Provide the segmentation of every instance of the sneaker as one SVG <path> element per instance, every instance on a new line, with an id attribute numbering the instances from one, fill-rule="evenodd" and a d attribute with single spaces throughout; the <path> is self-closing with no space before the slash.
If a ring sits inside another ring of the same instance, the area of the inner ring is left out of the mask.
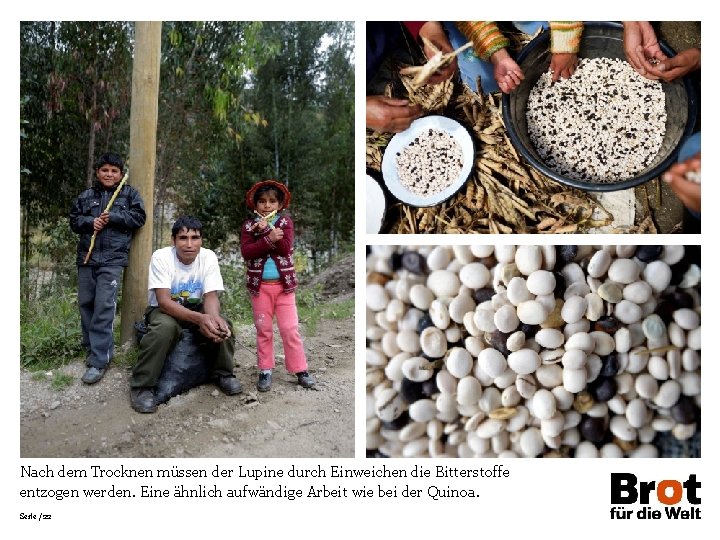
<path id="1" fill-rule="evenodd" d="M 85 372 L 81 379 L 83 383 L 88 384 L 88 385 L 97 383 L 98 381 L 102 379 L 105 373 L 105 369 L 97 368 L 91 365 Z"/>
<path id="2" fill-rule="evenodd" d="M 257 390 L 261 392 L 265 392 L 269 391 L 271 386 L 272 380 L 272 372 L 265 373 L 261 372 L 258 377 Z"/>
<path id="3" fill-rule="evenodd" d="M 153 388 L 141 387 L 134 387 L 130 389 L 131 403 L 133 409 L 138 412 L 143 413 L 154 413 L 157 409 L 157 405 L 155 401 L 155 396 Z"/>
<path id="4" fill-rule="evenodd" d="M 226 395 L 234 395 L 242 392 L 243 388 L 241 382 L 235 377 L 231 375 L 227 376 L 221 376 L 216 378 L 214 382 Z"/>
<path id="5" fill-rule="evenodd" d="M 312 388 L 315 386 L 316 382 L 313 376 L 308 373 L 307 371 L 303 371 L 296 374 L 298 380 L 298 384 L 305 388 Z"/>

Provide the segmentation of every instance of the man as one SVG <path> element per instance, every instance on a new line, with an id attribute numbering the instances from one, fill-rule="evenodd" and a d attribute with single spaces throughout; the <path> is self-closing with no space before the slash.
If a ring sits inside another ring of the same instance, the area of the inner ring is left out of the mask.
<path id="1" fill-rule="evenodd" d="M 133 409 L 142 413 L 156 412 L 155 388 L 166 358 L 180 339 L 183 328 L 194 327 L 204 336 L 210 346 L 209 358 L 213 359 L 212 371 L 214 383 L 227 395 L 239 394 L 243 387 L 233 373 L 234 338 L 231 327 L 226 319 L 221 316 L 218 292 L 224 290 L 217 258 L 214 252 L 202 247 L 202 224 L 195 217 L 183 216 L 176 221 L 172 229 L 173 246 L 160 249 L 153 254 L 149 269 L 147 322 L 149 331 L 140 341 L 138 361 L 133 369 L 131 384 L 131 401 Z"/>

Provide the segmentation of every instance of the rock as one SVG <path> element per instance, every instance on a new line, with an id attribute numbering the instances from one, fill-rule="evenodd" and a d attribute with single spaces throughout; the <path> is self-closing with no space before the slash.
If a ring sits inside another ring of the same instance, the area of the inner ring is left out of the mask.
<path id="1" fill-rule="evenodd" d="M 61 402 L 56 400 L 51 403 L 49 407 L 50 410 L 54 410 L 61 406 Z"/>

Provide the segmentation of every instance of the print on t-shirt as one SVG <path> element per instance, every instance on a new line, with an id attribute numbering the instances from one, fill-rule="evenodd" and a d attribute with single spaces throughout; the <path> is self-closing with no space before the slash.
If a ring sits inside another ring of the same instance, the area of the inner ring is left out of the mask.
<path id="1" fill-rule="evenodd" d="M 172 300 L 189 309 L 196 309 L 202 301 L 202 293 L 203 289 L 202 282 L 192 278 L 189 282 L 182 282 L 172 287 L 170 292 Z"/>

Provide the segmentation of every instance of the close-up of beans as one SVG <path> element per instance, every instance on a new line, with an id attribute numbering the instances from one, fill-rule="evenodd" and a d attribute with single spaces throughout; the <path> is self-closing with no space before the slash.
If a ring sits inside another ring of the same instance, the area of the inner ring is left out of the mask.
<path id="1" fill-rule="evenodd" d="M 699 457 L 701 355 L 700 246 L 637 246 L 529 245 L 427 246 L 370 246 L 366 252 L 366 454 L 371 457 Z"/>

